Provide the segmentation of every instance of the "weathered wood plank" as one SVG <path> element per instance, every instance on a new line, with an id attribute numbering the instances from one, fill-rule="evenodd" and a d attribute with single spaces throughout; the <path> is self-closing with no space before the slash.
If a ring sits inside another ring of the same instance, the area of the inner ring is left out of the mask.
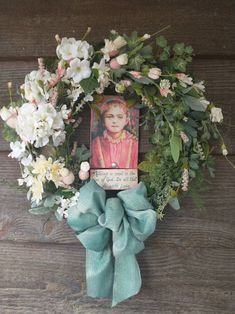
<path id="1" fill-rule="evenodd" d="M 234 250 L 228 249 L 186 249 L 179 246 L 172 247 L 156 245 L 151 241 L 147 241 L 146 248 L 138 257 L 142 274 L 143 284 L 141 291 L 138 295 L 122 303 L 112 310 L 112 313 L 170 313 L 233 313 L 235 309 L 235 300 L 234 269 L 235 257 Z M 110 313 L 110 301 L 102 300 L 94 300 L 86 296 L 85 277 L 85 252 L 81 245 L 65 245 L 30 243 L 20 244 L 0 241 L 1 254 L 0 259 L 0 306 L 2 313 L 11 313 L 20 314 L 33 313 L 52 313 Z"/>
<path id="2" fill-rule="evenodd" d="M 179 212 L 169 209 L 166 211 L 166 215 L 163 221 L 158 223 L 157 230 L 154 236 L 154 240 L 157 245 L 180 245 L 186 247 L 207 247 L 214 248 L 218 247 L 231 248 L 235 248 L 235 235 L 234 231 L 235 221 L 234 203 L 235 201 L 235 178 L 228 163 L 222 158 L 218 156 L 216 177 L 212 179 L 207 191 L 201 193 L 201 197 L 204 203 L 205 209 L 198 209 L 189 197 L 183 199 L 181 204 L 182 208 Z M 6 186 L 0 185 L 0 240 L 8 240 L 20 242 L 33 241 L 67 243 L 76 243 L 77 241 L 73 232 L 68 226 L 65 221 L 59 223 L 53 215 L 34 216 L 28 212 L 29 204 L 24 193 L 16 193 L 14 189 L 10 189 Z M 1 177 L 13 181 L 20 176 L 18 165 L 16 162 L 6 158 L 6 154 L 0 153 L 0 169 Z M 231 159 L 235 163 L 235 156 Z"/>
<path id="3" fill-rule="evenodd" d="M 232 0 L 228 0 L 224 2 L 218 1 L 202 0 L 195 2 L 185 0 L 177 1 L 167 0 L 163 2 L 158 0 L 150 0 L 146 3 L 138 0 L 132 0 L 128 2 L 123 0 L 118 1 L 77 1 L 73 0 L 68 3 L 60 0 L 55 4 L 53 0 L 46 1 L 43 6 L 37 0 L 26 0 L 19 2 L 13 0 L 0 2 L 0 20 L 1 38 L 0 57 L 39 56 L 54 55 L 54 36 L 58 33 L 64 36 L 82 37 L 88 26 L 92 26 L 92 32 L 88 39 L 92 41 L 98 41 L 108 34 L 109 29 L 116 29 L 121 33 L 136 30 L 142 33 L 153 33 L 170 24 L 172 28 L 165 33 L 172 42 L 183 41 L 192 44 L 197 54 L 210 55 L 234 55 L 235 44 L 232 39 L 235 29 L 235 23 L 234 19 L 235 5 Z"/>

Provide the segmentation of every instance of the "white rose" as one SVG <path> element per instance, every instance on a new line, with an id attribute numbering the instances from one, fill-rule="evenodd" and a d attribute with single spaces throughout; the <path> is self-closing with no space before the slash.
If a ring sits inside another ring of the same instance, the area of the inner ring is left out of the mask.
<path id="1" fill-rule="evenodd" d="M 222 122 L 223 118 L 222 109 L 217 107 L 213 107 L 212 106 L 211 111 L 210 117 L 212 122 L 218 122 L 218 123 Z"/>

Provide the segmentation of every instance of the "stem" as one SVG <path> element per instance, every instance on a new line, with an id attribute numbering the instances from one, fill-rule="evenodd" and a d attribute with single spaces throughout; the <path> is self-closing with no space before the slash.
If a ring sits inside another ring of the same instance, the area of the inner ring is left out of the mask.
<path id="1" fill-rule="evenodd" d="M 82 38 L 81 40 L 83 41 L 88 35 L 90 33 L 91 29 L 91 27 L 88 27 L 86 32 Z"/>
<path id="2" fill-rule="evenodd" d="M 156 35 L 161 32 L 162 32 L 171 27 L 171 25 L 168 25 L 158 31 L 154 33 L 151 35 L 150 36 L 152 37 Z"/>

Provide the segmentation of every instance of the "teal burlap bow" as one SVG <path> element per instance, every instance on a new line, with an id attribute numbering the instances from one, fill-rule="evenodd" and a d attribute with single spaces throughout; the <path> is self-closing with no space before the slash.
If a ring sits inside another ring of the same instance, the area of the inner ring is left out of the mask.
<path id="1" fill-rule="evenodd" d="M 93 297 L 112 297 L 112 306 L 138 293 L 141 286 L 141 279 L 140 270 L 135 255 L 145 247 L 143 241 L 154 232 L 156 225 L 156 214 L 147 198 L 146 186 L 141 182 L 134 188 L 117 193 L 117 197 L 113 198 L 106 198 L 106 193 L 93 179 L 81 188 L 78 204 L 68 209 L 68 223 L 73 230 L 75 230 L 77 237 L 86 249 L 86 269 L 87 295 Z"/>

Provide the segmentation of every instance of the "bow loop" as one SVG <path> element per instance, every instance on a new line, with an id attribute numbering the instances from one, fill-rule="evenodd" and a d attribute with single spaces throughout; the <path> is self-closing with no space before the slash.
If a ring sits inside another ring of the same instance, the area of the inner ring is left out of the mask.
<path id="1" fill-rule="evenodd" d="M 106 193 L 93 179 L 87 184 L 80 189 L 80 196 L 76 205 L 68 209 L 68 223 L 75 232 L 77 237 L 87 250 L 86 267 L 87 289 L 87 295 L 94 297 L 108 297 L 112 296 L 112 304 L 113 306 L 125 299 L 139 292 L 141 284 L 141 279 L 139 267 L 135 257 L 144 247 L 143 241 L 155 230 L 156 220 L 156 215 L 147 199 L 147 193 L 146 188 L 143 183 L 139 183 L 135 188 L 124 191 L 118 193 L 116 198 L 110 198 L 106 200 Z"/>

